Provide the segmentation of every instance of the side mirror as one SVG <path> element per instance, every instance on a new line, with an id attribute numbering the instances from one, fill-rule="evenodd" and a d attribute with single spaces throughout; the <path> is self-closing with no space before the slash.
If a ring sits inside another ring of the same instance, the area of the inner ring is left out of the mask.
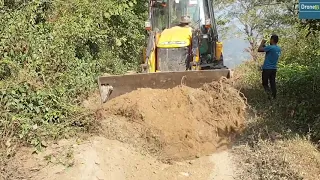
<path id="1" fill-rule="evenodd" d="M 206 19 L 205 22 L 205 26 L 207 29 L 211 28 L 211 19 Z"/>
<path id="2" fill-rule="evenodd" d="M 150 21 L 146 21 L 145 24 L 145 30 L 150 31 L 152 30 L 151 22 Z"/>

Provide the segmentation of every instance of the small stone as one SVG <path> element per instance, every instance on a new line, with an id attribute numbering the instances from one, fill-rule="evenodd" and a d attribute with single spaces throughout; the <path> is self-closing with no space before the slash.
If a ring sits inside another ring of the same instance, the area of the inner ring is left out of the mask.
<path id="1" fill-rule="evenodd" d="M 41 169 L 37 167 L 34 168 L 32 168 L 31 171 L 39 171 Z"/>
<path id="2" fill-rule="evenodd" d="M 34 130 L 38 129 L 38 128 L 37 124 L 36 124 L 32 126 L 33 131 Z"/>
<path id="3" fill-rule="evenodd" d="M 180 172 L 181 175 L 188 177 L 190 176 L 190 174 L 185 172 Z"/>
<path id="4" fill-rule="evenodd" d="M 42 146 L 44 147 L 48 147 L 47 142 L 43 140 L 41 143 Z"/>
<path id="5" fill-rule="evenodd" d="M 70 167 L 74 165 L 74 161 L 71 159 L 70 158 L 67 162 L 68 166 Z"/>
<path id="6" fill-rule="evenodd" d="M 8 139 L 5 144 L 8 148 L 9 147 L 11 146 L 11 139 Z"/>
<path id="7" fill-rule="evenodd" d="M 57 163 L 57 159 L 55 157 L 51 157 L 50 160 L 51 163 Z"/>

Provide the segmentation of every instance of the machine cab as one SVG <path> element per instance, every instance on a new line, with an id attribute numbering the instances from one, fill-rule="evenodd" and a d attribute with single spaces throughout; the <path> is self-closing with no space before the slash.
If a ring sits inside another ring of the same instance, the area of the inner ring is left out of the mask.
<path id="1" fill-rule="evenodd" d="M 164 29 L 173 27 L 179 24 L 180 18 L 183 16 L 190 16 L 195 29 L 196 28 L 199 29 L 203 27 L 211 27 L 211 24 L 215 24 L 212 6 L 212 0 L 151 0 L 149 7 L 149 18 L 146 24 L 146 30 L 158 30 L 163 31 Z"/>
<path id="2" fill-rule="evenodd" d="M 212 0 L 151 0 L 149 6 L 149 19 L 145 25 L 146 28 L 154 39 L 154 67 L 155 71 L 177 71 L 190 70 L 190 63 L 198 67 L 202 66 L 203 67 L 198 69 L 204 69 L 209 66 L 214 66 L 218 61 L 222 59 L 217 52 L 217 44 L 218 38 L 212 4 Z M 180 28 L 181 17 L 190 17 L 190 23 L 188 29 Z"/>

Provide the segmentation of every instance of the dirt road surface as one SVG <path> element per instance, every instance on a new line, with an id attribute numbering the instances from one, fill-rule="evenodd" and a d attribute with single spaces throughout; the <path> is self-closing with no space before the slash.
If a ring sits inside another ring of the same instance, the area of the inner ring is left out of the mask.
<path id="1" fill-rule="evenodd" d="M 9 165 L 15 167 L 20 176 L 17 176 L 13 179 L 38 180 L 129 180 L 147 180 L 151 179 L 158 180 L 165 180 L 169 179 L 176 180 L 184 179 L 197 180 L 229 180 L 233 179 L 234 174 L 232 159 L 227 151 L 191 160 L 167 164 L 160 162 L 155 158 L 148 155 L 144 155 L 140 153 L 133 147 L 115 140 L 109 140 L 103 137 L 96 136 L 87 141 L 79 143 L 75 140 L 63 140 L 58 143 L 51 146 L 46 151 L 36 155 L 31 155 L 32 151 L 26 149 L 17 154 L 18 158 Z"/>

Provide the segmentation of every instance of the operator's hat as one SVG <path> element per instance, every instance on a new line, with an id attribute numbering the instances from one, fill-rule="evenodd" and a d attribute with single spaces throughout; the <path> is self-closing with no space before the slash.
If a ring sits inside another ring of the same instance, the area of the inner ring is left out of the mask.
<path id="1" fill-rule="evenodd" d="M 181 23 L 187 23 L 187 24 L 191 23 L 191 20 L 190 16 L 182 16 L 180 22 Z"/>

